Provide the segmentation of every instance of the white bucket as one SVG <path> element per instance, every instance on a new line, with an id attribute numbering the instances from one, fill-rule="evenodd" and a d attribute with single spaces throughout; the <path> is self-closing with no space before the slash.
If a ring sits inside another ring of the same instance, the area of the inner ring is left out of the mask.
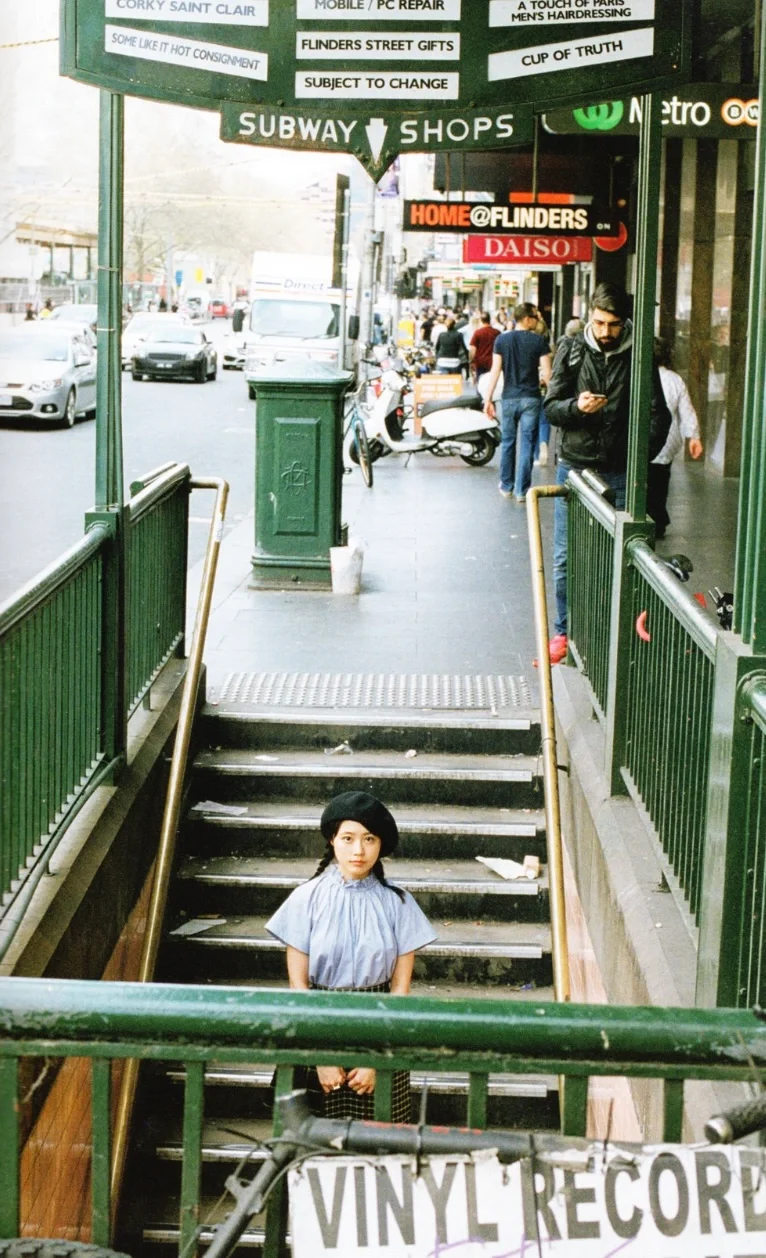
<path id="1" fill-rule="evenodd" d="M 332 590 L 334 594 L 347 595 L 359 595 L 361 586 L 363 551 L 361 547 L 348 545 L 347 546 L 330 548 Z"/>

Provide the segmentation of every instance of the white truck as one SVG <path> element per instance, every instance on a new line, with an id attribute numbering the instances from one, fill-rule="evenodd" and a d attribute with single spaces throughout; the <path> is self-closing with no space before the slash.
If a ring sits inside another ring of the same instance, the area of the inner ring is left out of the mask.
<path id="1" fill-rule="evenodd" d="M 332 259 L 328 256 L 256 251 L 253 256 L 249 312 L 243 333 L 244 347 L 244 370 L 246 378 L 271 367 L 282 367 L 306 358 L 355 371 L 359 328 L 359 268 L 351 258 L 348 267 L 346 303 L 346 336 L 341 339 L 342 290 L 332 287 Z M 254 398 L 254 388 L 248 383 L 249 396 Z"/>

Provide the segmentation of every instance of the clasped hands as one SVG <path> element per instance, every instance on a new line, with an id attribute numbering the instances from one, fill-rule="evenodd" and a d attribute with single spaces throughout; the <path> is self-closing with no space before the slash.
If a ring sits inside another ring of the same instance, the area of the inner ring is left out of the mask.
<path id="1" fill-rule="evenodd" d="M 353 1091 L 360 1095 L 370 1094 L 374 1092 L 376 1071 L 372 1068 L 357 1067 L 347 1071 L 341 1067 L 326 1066 L 317 1068 L 317 1073 L 320 1085 L 325 1093 L 330 1093 L 341 1088 L 345 1083 Z"/>

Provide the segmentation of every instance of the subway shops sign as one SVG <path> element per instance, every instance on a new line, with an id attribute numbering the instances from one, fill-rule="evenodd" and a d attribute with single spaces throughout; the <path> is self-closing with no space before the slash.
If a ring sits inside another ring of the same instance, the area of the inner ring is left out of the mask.
<path id="1" fill-rule="evenodd" d="M 766 1180 L 763 1150 L 739 1148 L 691 1149 L 678 1145 L 631 1151 L 614 1148 L 569 1157 L 558 1164 L 547 1156 L 503 1166 L 493 1155 L 425 1158 L 417 1166 L 413 1159 L 390 1157 L 357 1161 L 346 1157 L 315 1158 L 290 1172 L 290 1209 L 293 1258 L 352 1258 L 424 1258 L 452 1254 L 468 1258 L 709 1258 L 735 1258 L 766 1253 Z"/>
<path id="2" fill-rule="evenodd" d="M 439 146 L 448 132 L 453 149 L 502 147 L 526 142 L 532 112 L 589 100 L 671 87 L 688 79 L 690 0 L 405 0 L 62 0 L 62 73 L 117 92 L 224 111 L 223 137 L 243 142 L 296 145 L 306 135 L 306 148 L 344 147 L 342 123 L 354 122 L 352 151 L 376 174 L 395 146 L 416 135 L 423 152 Z M 398 133 L 393 115 L 406 115 L 409 126 Z"/>

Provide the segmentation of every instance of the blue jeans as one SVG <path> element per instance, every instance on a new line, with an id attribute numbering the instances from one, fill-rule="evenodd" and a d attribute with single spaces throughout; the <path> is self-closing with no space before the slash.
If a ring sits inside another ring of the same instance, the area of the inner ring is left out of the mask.
<path id="1" fill-rule="evenodd" d="M 523 497 L 531 486 L 533 461 L 542 404 L 540 397 L 523 397 L 514 399 L 501 399 L 501 410 L 500 488 L 508 492 L 514 492 L 517 497 Z M 520 428 L 518 462 L 516 458 L 517 432 Z"/>
<path id="2" fill-rule="evenodd" d="M 541 409 L 538 436 L 537 447 L 535 452 L 536 458 L 539 454 L 541 444 L 550 445 L 550 424 L 546 417 L 544 409 Z"/>
<path id="3" fill-rule="evenodd" d="M 557 496 L 554 501 L 553 570 L 553 576 L 556 604 L 555 635 L 567 635 L 567 498 Z M 626 473 L 609 472 L 598 469 L 598 475 L 615 491 L 615 504 L 618 510 L 622 510 L 625 504 L 626 488 Z M 559 459 L 556 474 L 556 484 L 561 486 L 565 483 L 572 466 Z"/>

